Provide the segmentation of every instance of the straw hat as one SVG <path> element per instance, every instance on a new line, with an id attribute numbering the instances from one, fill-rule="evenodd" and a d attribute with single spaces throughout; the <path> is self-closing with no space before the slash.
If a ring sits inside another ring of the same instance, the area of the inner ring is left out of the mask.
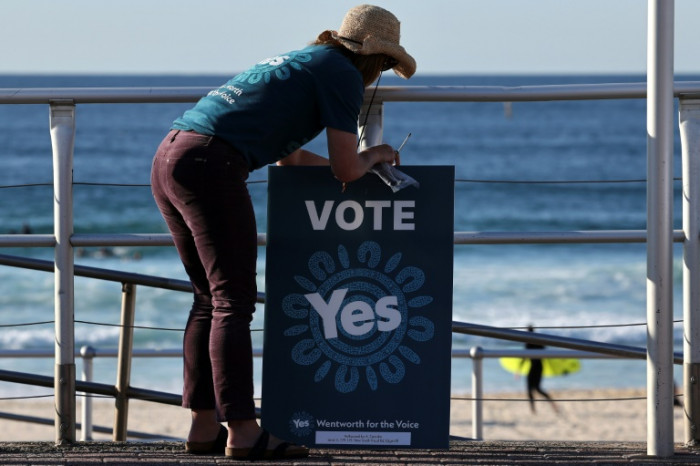
<path id="1" fill-rule="evenodd" d="M 327 30 L 319 35 L 320 39 L 326 38 L 330 35 L 348 49 L 361 55 L 384 54 L 394 58 L 399 63 L 392 68 L 396 74 L 405 79 L 409 79 L 416 71 L 416 62 L 399 43 L 400 35 L 400 22 L 392 13 L 380 7 L 365 4 L 353 8 L 347 12 L 338 31 Z"/>

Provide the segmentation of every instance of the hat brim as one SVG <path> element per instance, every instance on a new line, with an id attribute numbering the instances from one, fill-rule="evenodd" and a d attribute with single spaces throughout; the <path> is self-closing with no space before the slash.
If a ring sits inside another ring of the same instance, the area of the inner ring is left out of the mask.
<path id="1" fill-rule="evenodd" d="M 393 71 L 402 78 L 408 79 L 416 72 L 416 62 L 412 56 L 408 54 L 404 48 L 400 45 L 392 42 L 385 41 L 369 36 L 365 38 L 362 42 L 358 42 L 340 37 L 337 31 L 331 30 L 327 30 L 319 35 L 319 39 L 328 38 L 329 34 L 334 39 L 341 43 L 345 47 L 353 52 L 362 55 L 383 54 L 393 57 L 398 63 L 393 67 Z"/>

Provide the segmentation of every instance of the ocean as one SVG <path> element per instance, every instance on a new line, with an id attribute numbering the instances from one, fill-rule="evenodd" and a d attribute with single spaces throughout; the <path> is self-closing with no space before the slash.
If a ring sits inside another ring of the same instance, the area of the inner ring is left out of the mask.
<path id="1" fill-rule="evenodd" d="M 642 99 L 617 100 L 496 103 L 385 103 L 383 140 L 397 147 L 409 132 L 413 135 L 400 155 L 403 165 L 454 165 L 456 173 L 454 222 L 456 231 L 544 231 L 646 229 L 646 102 Z M 642 347 L 646 346 L 646 244 L 543 244 L 535 245 L 455 245 L 454 261 L 453 320 L 509 328 L 536 326 L 540 332 Z M 74 164 L 74 233 L 167 233 L 165 226 L 148 187 L 152 155 L 172 121 L 193 104 L 78 104 Z M 53 231 L 51 151 L 47 105 L 0 105 L 0 158 L 0 227 L 3 233 L 21 232 L 49 233 Z M 54 333 L 53 274 L 0 266 L 0 347 L 6 350 L 53 349 Z M 75 283 L 75 348 L 88 345 L 100 350 L 117 348 L 121 284 L 78 278 Z M 185 293 L 138 287 L 136 298 L 135 348 L 179 348 L 191 297 Z M 173 247 L 119 247 L 76 249 L 76 264 L 183 279 L 185 275 Z M 65 87 L 194 86 L 217 87 L 228 78 L 224 76 L 18 76 L 0 76 L 0 88 Z M 383 76 L 381 85 L 500 85 L 504 86 L 644 82 L 645 76 L 527 76 L 417 76 L 406 83 L 393 76 Z M 544 380 L 544 388 L 645 387 L 645 361 L 584 360 L 580 373 Z M 133 360 L 131 385 L 180 394 L 182 381 L 180 358 Z M 520 391 L 523 384 L 500 367 L 497 360 L 484 361 L 484 389 L 488 391 Z M 266 169 L 251 174 L 249 186 L 255 206 L 259 232 L 265 232 L 267 195 Z M 53 376 L 53 359 L 0 359 L 0 368 Z M 477 345 L 487 349 L 522 348 L 522 344 L 464 335 L 453 335 L 453 349 L 467 349 Z M 452 393 L 469 393 L 471 361 L 453 360 Z M 674 320 L 682 319 L 681 284 L 681 245 L 674 246 Z M 680 145 L 676 120 L 674 226 L 681 229 Z M 97 358 L 94 381 L 113 384 L 116 379 L 115 358 Z M 51 390 L 0 382 L 0 397 L 51 394 Z M 54 252 L 51 248 L 7 248 L 1 253 L 51 260 Z M 253 325 L 254 346 L 261 349 L 264 306 L 259 305 Z M 258 288 L 264 290 L 265 250 L 259 249 Z M 679 322 L 674 327 L 674 351 L 682 351 L 682 330 Z M 324 135 L 309 144 L 308 149 L 325 154 Z M 256 360 L 256 390 L 260 390 L 260 360 Z M 681 76 L 676 80 L 700 80 L 697 76 Z M 676 382 L 681 382 L 681 368 L 676 369 Z"/>

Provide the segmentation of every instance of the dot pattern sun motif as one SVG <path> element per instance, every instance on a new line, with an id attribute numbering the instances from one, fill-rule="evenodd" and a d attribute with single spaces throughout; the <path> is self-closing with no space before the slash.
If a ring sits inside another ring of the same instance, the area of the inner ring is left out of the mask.
<path id="1" fill-rule="evenodd" d="M 285 315 L 297 322 L 285 330 L 284 336 L 299 339 L 292 348 L 291 357 L 297 365 L 314 367 L 314 381 L 318 383 L 330 379 L 338 392 L 347 393 L 355 391 L 361 383 L 368 385 L 371 390 L 377 390 L 382 381 L 392 384 L 398 383 L 407 375 L 407 363 L 417 365 L 422 362 L 418 352 L 410 347 L 411 342 L 426 342 L 434 337 L 434 323 L 424 316 L 414 314 L 433 301 L 433 297 L 419 294 L 425 280 L 425 273 L 415 266 L 401 266 L 402 254 L 397 252 L 383 262 L 381 246 L 373 241 L 366 241 L 359 246 L 353 257 L 343 245 L 339 245 L 335 257 L 326 251 L 316 251 L 308 260 L 309 276 L 298 275 L 293 278 L 305 293 L 293 293 L 283 297 L 282 306 Z"/>

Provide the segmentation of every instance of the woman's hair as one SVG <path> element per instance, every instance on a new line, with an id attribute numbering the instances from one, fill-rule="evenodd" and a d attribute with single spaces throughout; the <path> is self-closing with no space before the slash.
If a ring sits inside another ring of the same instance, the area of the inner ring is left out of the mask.
<path id="1" fill-rule="evenodd" d="M 353 52 L 344 47 L 339 41 L 331 37 L 323 38 L 319 38 L 311 45 L 331 45 L 337 48 L 346 56 L 350 59 L 353 64 L 360 72 L 363 78 L 364 85 L 368 86 L 374 82 L 379 76 L 384 65 L 386 57 L 382 54 L 362 55 Z"/>

